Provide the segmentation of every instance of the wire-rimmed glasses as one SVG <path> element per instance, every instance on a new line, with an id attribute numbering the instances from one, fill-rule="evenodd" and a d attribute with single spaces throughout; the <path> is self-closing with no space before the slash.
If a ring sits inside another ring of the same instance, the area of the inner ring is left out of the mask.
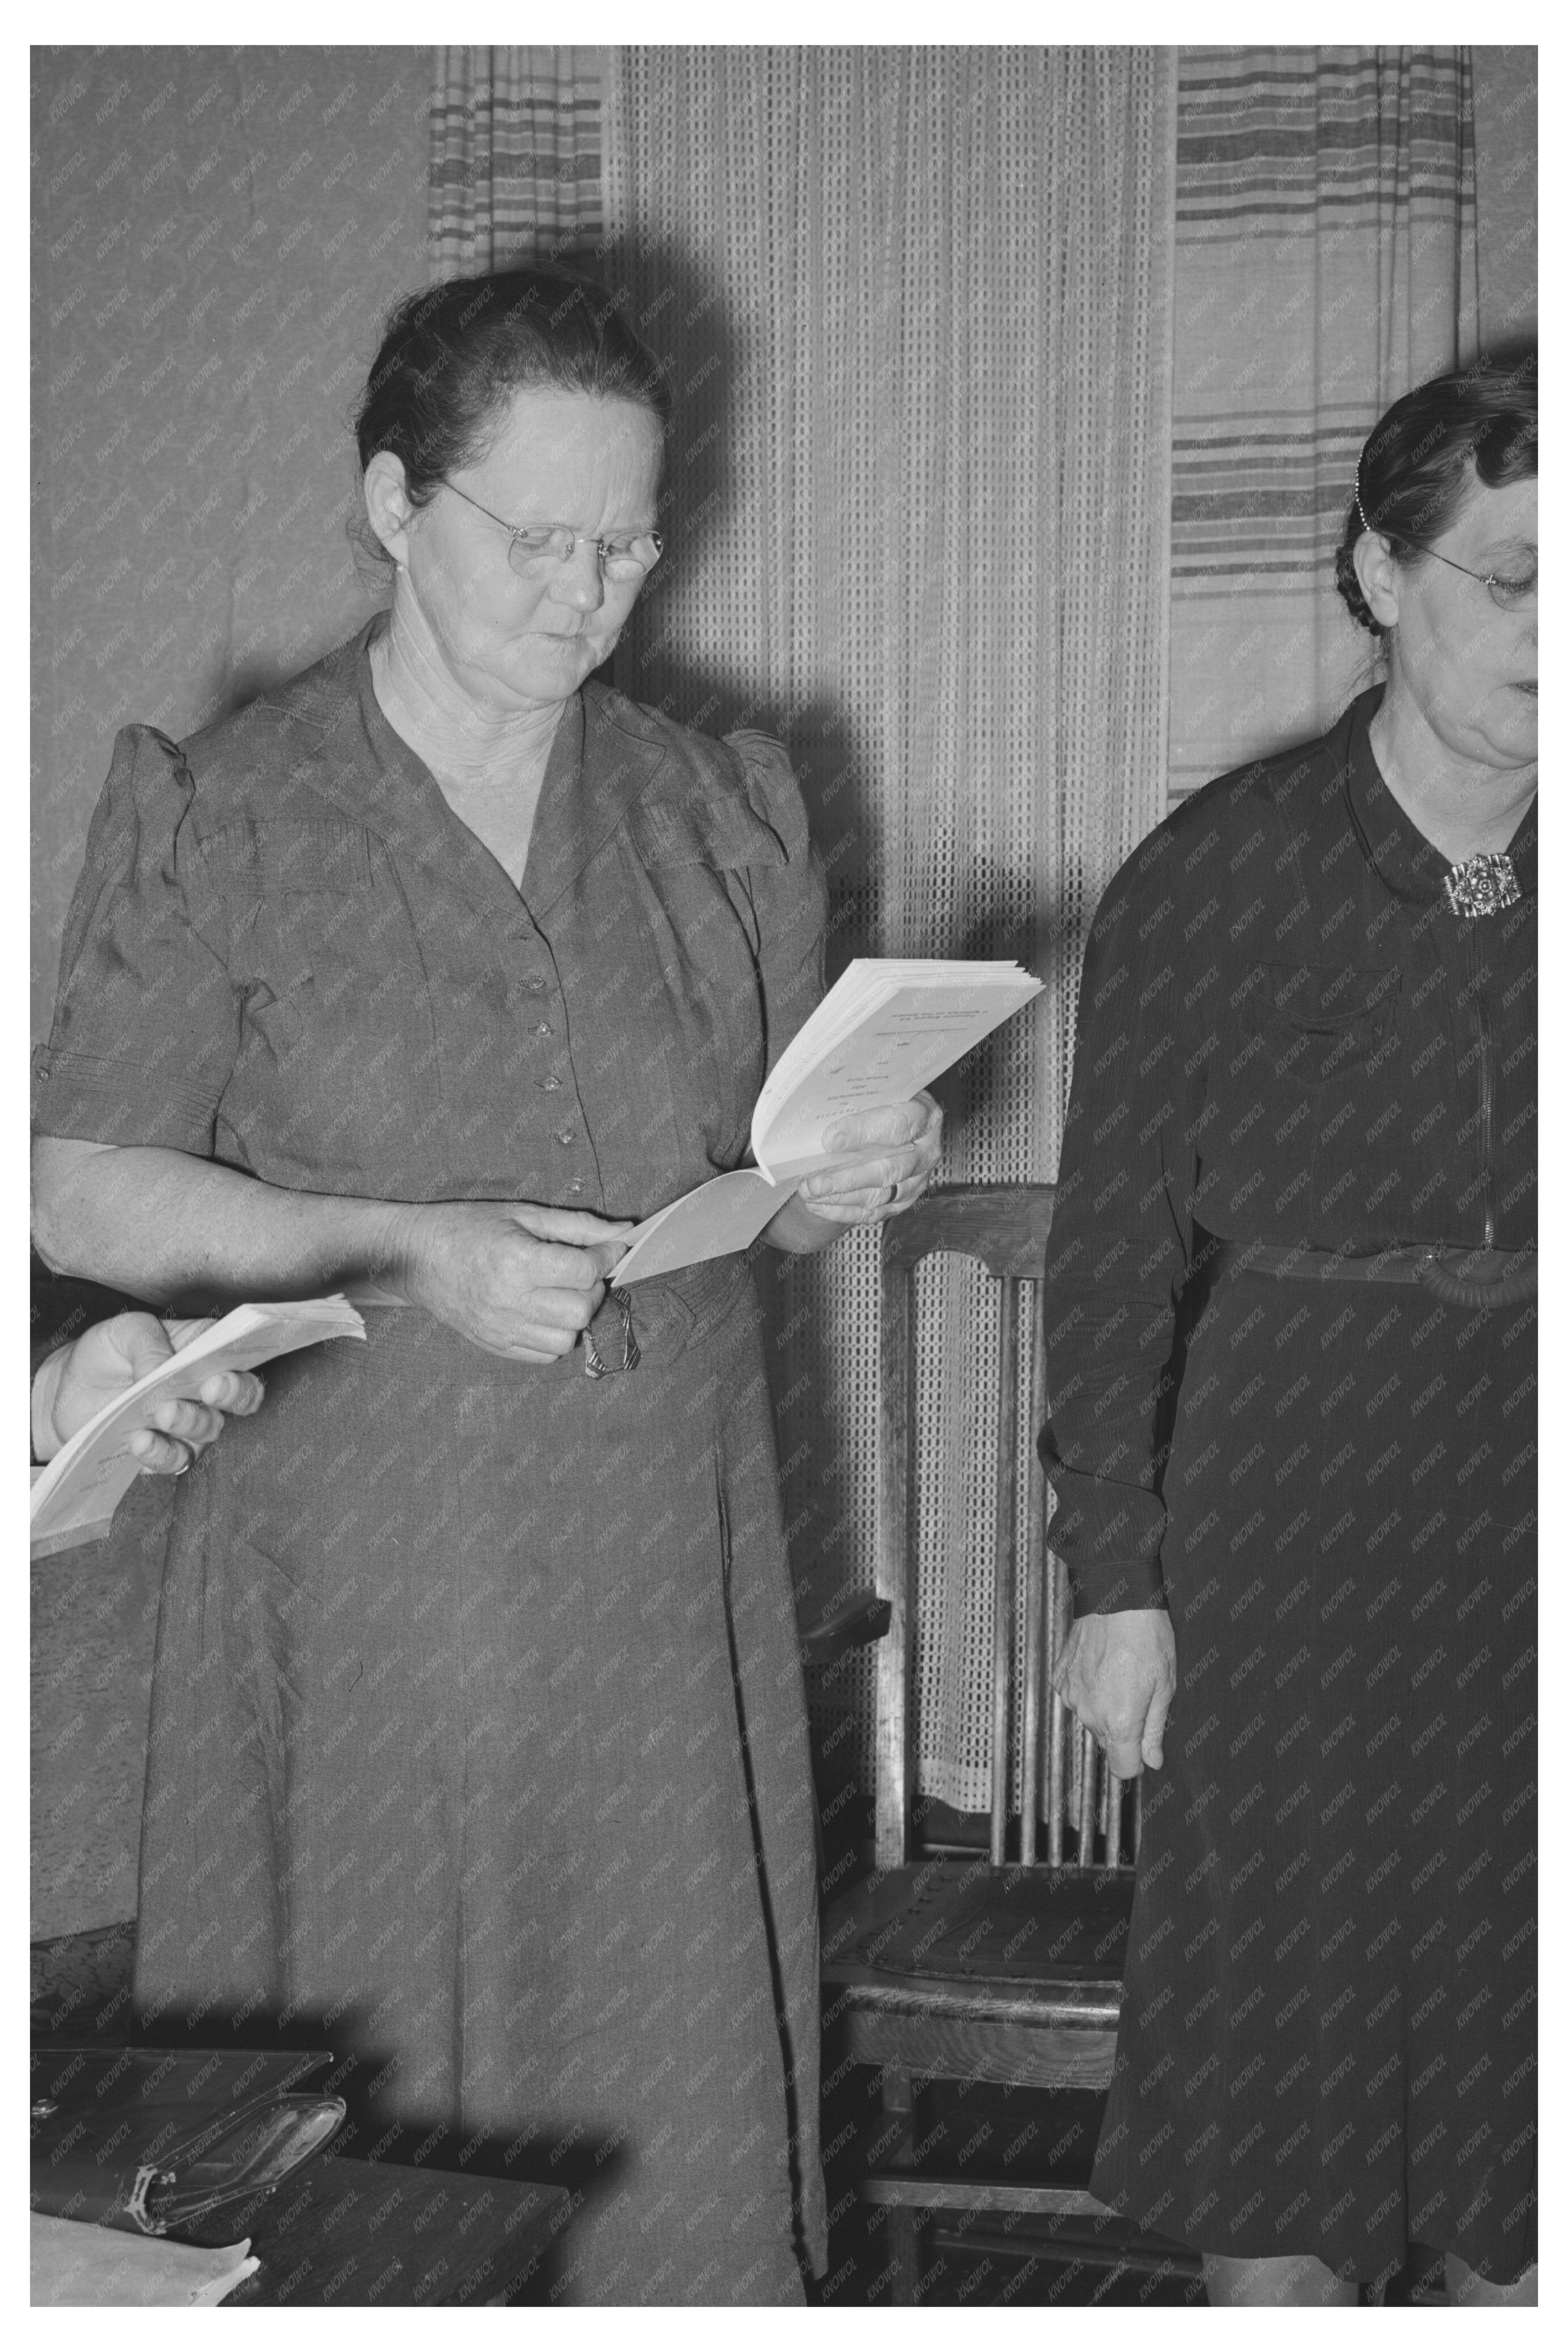
<path id="1" fill-rule="evenodd" d="M 1416 551 L 1423 552 L 1486 587 L 1494 605 L 1504 611 L 1517 610 L 1533 601 L 1537 593 L 1537 571 L 1533 564 L 1527 574 L 1511 576 L 1496 573 L 1479 574 L 1445 556 L 1428 544 L 1379 526 L 1377 535 L 1398 542 Z"/>
<path id="2" fill-rule="evenodd" d="M 447 479 L 442 485 L 509 533 L 508 560 L 513 571 L 521 577 L 534 578 L 569 564 L 580 542 L 593 545 L 605 578 L 623 583 L 639 579 L 654 567 L 663 552 L 663 537 L 658 532 L 645 530 L 598 535 L 581 534 L 566 524 L 515 525 L 493 512 Z"/>

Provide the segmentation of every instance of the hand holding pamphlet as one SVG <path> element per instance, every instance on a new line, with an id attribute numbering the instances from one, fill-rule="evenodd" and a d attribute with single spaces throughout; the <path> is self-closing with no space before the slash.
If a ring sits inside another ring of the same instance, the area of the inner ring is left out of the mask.
<path id="1" fill-rule="evenodd" d="M 655 1213 L 636 1229 L 610 1279 L 616 1287 L 747 1248 L 807 1176 L 851 1164 L 859 1152 L 826 1150 L 823 1139 L 839 1120 L 910 1099 L 1040 992 L 1043 983 L 1013 962 L 865 958 L 853 962 L 783 1054 L 758 1097 L 750 1134 L 756 1169 L 731 1170 Z"/>
<path id="2" fill-rule="evenodd" d="M 125 1444 L 167 1400 L 197 1398 L 204 1383 L 223 1371 L 253 1369 L 276 1356 L 330 1339 L 364 1336 L 362 1317 L 340 1296 L 303 1301 L 242 1305 L 216 1320 L 199 1320 L 173 1327 L 177 1351 L 115 1397 L 87 1423 L 35 1476 L 30 1499 L 31 1557 L 36 1559 L 104 1537 L 119 1503 L 143 1466 Z"/>

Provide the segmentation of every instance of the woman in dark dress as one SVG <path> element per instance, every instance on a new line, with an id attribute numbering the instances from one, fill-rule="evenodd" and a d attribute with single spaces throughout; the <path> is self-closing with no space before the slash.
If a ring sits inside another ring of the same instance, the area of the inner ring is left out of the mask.
<path id="1" fill-rule="evenodd" d="M 374 2147 L 416 2153 L 445 2128 L 574 2192 L 557 2296 L 604 2303 L 795 2302 L 826 2247 L 817 2126 L 814 1812 L 792 1593 L 751 1264 L 732 1255 L 636 1288 L 635 1332 L 604 1286 L 630 1223 L 743 1157 L 757 1091 L 820 992 L 826 892 L 783 750 L 757 734 L 712 741 L 595 682 L 659 549 L 657 499 L 668 393 L 603 289 L 526 270 L 433 289 L 394 316 L 358 420 L 367 515 L 395 571 L 391 612 L 300 677 L 181 745 L 142 726 L 121 733 L 65 938 L 58 1014 L 38 1084 L 40 1239 L 51 1261 L 157 1297 L 306 1294 L 371 1276 L 406 1303 L 367 1315 L 367 1340 L 291 1356 L 270 1374 L 268 1406 L 181 1482 L 161 1606 L 142 1858 L 135 1991 L 143 2018 L 321 2018 Z M 924 1101 L 853 1123 L 841 1143 L 862 1156 L 781 1210 L 765 1239 L 806 1251 L 918 1197 L 937 1153 L 937 1113 Z"/>
<path id="2" fill-rule="evenodd" d="M 1049 1269 L 1052 1412 L 1045 1446 L 1075 1606 L 1058 1686 L 1122 1775 L 1151 1768 L 1114 2085 L 1096 2160 L 1096 2191 L 1144 2224 L 1202 2248 L 1211 2302 L 1341 2301 L 1398 2268 L 1412 2242 L 1443 2252 L 1457 2298 L 1534 2300 L 1536 452 L 1534 361 L 1438 379 L 1394 404 L 1364 446 L 1337 576 L 1352 614 L 1382 640 L 1388 675 L 1321 739 L 1215 781 L 1156 831 L 1112 882 L 1089 946 Z"/>

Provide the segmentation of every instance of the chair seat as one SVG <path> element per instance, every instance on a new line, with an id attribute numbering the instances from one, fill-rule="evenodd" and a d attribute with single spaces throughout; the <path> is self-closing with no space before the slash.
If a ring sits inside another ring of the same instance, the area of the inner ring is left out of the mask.
<path id="1" fill-rule="evenodd" d="M 1025 2085 L 1103 2088 L 1110 2079 L 1132 1895 L 1131 1871 L 1048 1870 L 943 1857 L 876 1873 L 833 1902 L 822 1927 L 827 2021 L 843 2020 L 849 2055 L 862 2062 Z"/>

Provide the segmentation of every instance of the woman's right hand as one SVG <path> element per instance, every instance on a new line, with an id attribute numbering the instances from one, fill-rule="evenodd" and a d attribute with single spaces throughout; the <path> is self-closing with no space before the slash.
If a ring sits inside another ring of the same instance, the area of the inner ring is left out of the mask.
<path id="1" fill-rule="evenodd" d="M 476 1202 L 426 1204 L 409 1211 L 397 1255 L 396 1287 L 411 1305 L 422 1307 L 488 1352 L 521 1363 L 548 1364 L 570 1353 L 604 1298 L 605 1278 L 624 1252 L 632 1223 L 539 1204 Z"/>
<path id="2" fill-rule="evenodd" d="M 1177 1682 L 1174 1638 L 1169 1616 L 1162 1608 L 1087 1615 L 1072 1623 L 1052 1675 L 1054 1688 L 1082 1726 L 1105 1748 L 1111 1772 L 1122 1780 L 1136 1778 L 1142 1768 L 1162 1766 L 1163 1733 Z"/>

